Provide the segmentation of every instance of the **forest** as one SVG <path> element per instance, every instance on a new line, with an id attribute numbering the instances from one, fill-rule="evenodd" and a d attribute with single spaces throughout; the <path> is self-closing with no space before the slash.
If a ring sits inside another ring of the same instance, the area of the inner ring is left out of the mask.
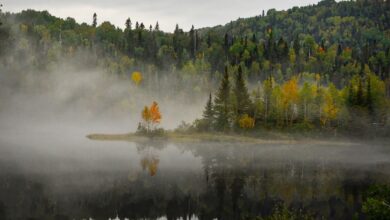
<path id="1" fill-rule="evenodd" d="M 390 219 L 390 0 L 309 0 L 318 3 L 304 6 L 306 1 L 283 1 L 290 10 L 262 9 L 277 6 L 277 1 L 255 0 L 241 3 L 258 8 L 257 16 L 236 19 L 217 26 L 182 28 L 190 16 L 174 14 L 173 30 L 162 30 L 157 19 L 152 25 L 136 19 L 137 14 L 121 14 L 122 25 L 101 19 L 114 12 L 137 10 L 144 15 L 165 15 L 174 11 L 186 14 L 185 6 L 192 5 L 189 10 L 216 13 L 207 0 L 175 5 L 179 0 L 145 1 L 127 0 L 98 1 L 82 0 L 66 1 L 75 17 L 59 17 L 60 1 L 0 1 L 0 219 L 63 219 L 157 219 L 161 220 L 196 219 L 300 220 L 305 219 Z M 220 0 L 219 14 L 233 9 L 246 14 L 246 8 L 229 5 L 229 1 Z M 76 21 L 79 13 L 88 14 L 87 22 Z M 39 11 L 40 4 L 50 5 L 47 10 Z M 214 22 L 207 18 L 207 25 Z"/>
<path id="2" fill-rule="evenodd" d="M 297 7 L 284 11 L 269 10 L 251 18 L 241 18 L 224 25 L 206 28 L 183 30 L 177 25 L 173 32 L 160 31 L 158 20 L 155 24 L 145 24 L 141 21 L 125 20 L 123 29 L 106 21 L 100 22 L 97 13 L 91 15 L 91 23 L 78 23 L 71 17 L 64 19 L 53 16 L 47 11 L 26 10 L 19 13 L 6 13 L 6 4 L 0 15 L 0 65 L 4 72 L 22 73 L 26 66 L 35 74 L 55 68 L 64 60 L 74 59 L 85 68 L 98 66 L 110 74 L 131 82 L 134 71 L 139 74 L 136 84 L 141 88 L 172 88 L 168 96 L 209 97 L 203 116 L 190 125 L 185 123 L 179 128 L 200 131 L 219 131 L 223 132 L 278 128 L 278 129 L 307 130 L 319 129 L 334 132 L 341 130 L 360 135 L 371 131 L 376 134 L 387 135 L 389 130 L 390 64 L 390 2 L 381 0 L 370 1 L 366 0 L 346 1 L 323 0 L 316 5 Z M 18 65 L 14 65 L 17 59 L 21 60 Z"/>

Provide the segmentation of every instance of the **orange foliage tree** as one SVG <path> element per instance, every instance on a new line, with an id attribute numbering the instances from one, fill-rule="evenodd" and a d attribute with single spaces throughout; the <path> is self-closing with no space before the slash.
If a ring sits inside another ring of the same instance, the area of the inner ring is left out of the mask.
<path id="1" fill-rule="evenodd" d="M 141 115 L 142 115 L 143 123 L 143 128 L 148 132 L 152 131 L 160 122 L 162 117 L 159 108 L 158 103 L 154 101 L 151 105 L 150 107 L 146 106 L 144 108 Z"/>

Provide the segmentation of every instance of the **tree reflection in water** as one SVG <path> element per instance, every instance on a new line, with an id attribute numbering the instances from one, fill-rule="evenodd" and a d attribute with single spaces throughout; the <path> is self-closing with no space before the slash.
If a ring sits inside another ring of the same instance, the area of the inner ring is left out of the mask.
<path id="1" fill-rule="evenodd" d="M 374 183 L 389 184 L 390 161 L 363 165 L 343 162 L 344 159 L 332 160 L 333 155 L 319 152 L 306 158 L 280 146 L 237 146 L 233 144 L 211 143 L 185 144 L 165 144 L 157 142 L 144 142 L 135 144 L 138 161 L 137 166 L 133 165 L 124 169 L 115 169 L 104 171 L 87 171 L 79 173 L 62 173 L 55 175 L 56 181 L 60 180 L 66 184 L 56 188 L 52 180 L 53 176 L 36 176 L 32 174 L 16 175 L 1 175 L 0 184 L 0 219 L 79 219 L 89 217 L 96 219 L 107 219 L 117 214 L 120 219 L 157 219 L 161 217 L 168 219 L 240 219 L 254 219 L 273 215 L 278 209 L 282 216 L 292 216 L 298 220 L 308 216 L 317 219 L 339 219 L 366 218 L 362 211 L 365 190 Z M 78 185 L 76 180 L 91 181 L 85 185 Z"/>
<path id="2" fill-rule="evenodd" d="M 139 154 L 142 155 L 141 158 L 140 164 L 143 170 L 146 171 L 146 170 L 149 172 L 150 176 L 154 176 L 157 174 L 158 166 L 160 161 L 158 158 L 158 154 L 157 156 L 156 151 L 163 149 L 164 147 L 165 146 L 160 143 L 159 143 L 149 142 L 151 143 L 137 144 L 137 149 Z"/>

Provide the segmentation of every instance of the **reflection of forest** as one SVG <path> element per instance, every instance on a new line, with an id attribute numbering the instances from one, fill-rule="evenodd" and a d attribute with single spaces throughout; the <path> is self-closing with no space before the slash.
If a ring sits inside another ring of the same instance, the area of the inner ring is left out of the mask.
<path id="1" fill-rule="evenodd" d="M 250 147 L 218 146 L 204 144 L 176 146 L 182 152 L 190 152 L 202 161 L 203 169 L 196 172 L 159 169 L 159 175 L 155 175 L 162 158 L 158 155 L 167 148 L 164 146 L 144 143 L 136 145 L 140 158 L 140 166 L 146 172 L 129 181 L 127 173 L 116 172 L 83 174 L 83 178 L 96 179 L 107 179 L 99 184 L 107 186 L 95 191 L 77 188 L 70 193 L 52 193 L 43 178 L 26 176 L 1 176 L 0 181 L 0 219 L 47 219 L 77 219 L 91 216 L 95 219 L 107 219 L 117 214 L 121 218 L 139 219 L 144 218 L 155 219 L 164 215 L 169 219 L 185 218 L 194 215 L 202 219 L 253 219 L 258 216 L 270 216 L 276 208 L 283 206 L 302 214 L 308 213 L 315 218 L 338 219 L 364 218 L 361 209 L 364 191 L 373 183 L 389 181 L 383 171 L 390 168 L 390 164 L 361 168 L 342 164 L 332 164 L 321 161 L 315 163 L 291 160 L 277 160 L 268 154 L 256 155 Z M 58 177 L 70 182 L 70 178 L 76 178 L 76 174 Z"/>

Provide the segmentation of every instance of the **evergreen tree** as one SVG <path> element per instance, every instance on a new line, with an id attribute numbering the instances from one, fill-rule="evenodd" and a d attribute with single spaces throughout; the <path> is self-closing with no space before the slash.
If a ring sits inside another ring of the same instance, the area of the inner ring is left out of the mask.
<path id="1" fill-rule="evenodd" d="M 366 99 L 366 103 L 368 110 L 371 116 L 372 114 L 373 116 L 374 111 L 373 106 L 372 94 L 371 87 L 371 77 L 369 76 L 367 76 L 367 84 Z"/>
<path id="2" fill-rule="evenodd" d="M 131 30 L 132 26 L 131 28 L 132 25 L 130 17 L 129 19 L 128 17 L 125 23 L 126 29 L 127 30 Z"/>
<path id="3" fill-rule="evenodd" d="M 283 37 L 281 37 L 278 42 L 277 47 L 277 57 L 278 59 L 282 59 L 283 60 L 287 58 L 289 49 L 287 44 L 284 40 Z"/>
<path id="4" fill-rule="evenodd" d="M 125 32 L 125 41 L 127 48 L 127 54 L 130 55 L 132 54 L 133 48 L 134 47 L 133 42 L 133 37 L 131 29 L 132 29 L 132 23 L 130 19 L 131 18 L 128 18 L 125 23 L 126 27 Z"/>
<path id="5" fill-rule="evenodd" d="M 225 33 L 224 38 L 224 47 L 225 53 L 228 51 L 229 47 L 229 38 L 228 33 Z"/>
<path id="6" fill-rule="evenodd" d="M 359 76 L 358 84 L 358 88 L 356 98 L 356 104 L 359 106 L 364 106 L 363 91 L 363 87 L 361 78 Z"/>
<path id="7" fill-rule="evenodd" d="M 274 59 L 276 54 L 275 53 L 275 44 L 273 34 L 273 32 L 271 28 L 268 31 L 269 35 L 267 45 L 266 51 L 267 59 L 271 61 L 271 63 Z"/>
<path id="8" fill-rule="evenodd" d="M 0 2 L 0 16 L 2 13 L 2 9 L 1 9 L 3 6 Z M 2 21 L 0 19 L 0 27 L 2 25 Z"/>
<path id="9" fill-rule="evenodd" d="M 95 12 L 93 15 L 93 20 L 92 25 L 95 29 L 97 25 L 97 15 Z"/>
<path id="10" fill-rule="evenodd" d="M 211 46 L 211 42 L 212 44 L 211 39 L 210 33 L 209 31 L 207 38 L 207 44 L 209 49 Z"/>
<path id="11" fill-rule="evenodd" d="M 154 31 L 159 31 L 160 30 L 158 21 L 157 21 L 154 29 L 156 30 Z"/>
<path id="12" fill-rule="evenodd" d="M 231 107 L 230 98 L 230 85 L 227 67 L 225 67 L 225 72 L 215 99 L 215 112 L 216 122 L 215 126 L 216 130 L 221 131 L 228 131 L 230 128 Z"/>
<path id="13" fill-rule="evenodd" d="M 300 49 L 301 45 L 300 47 L 299 37 L 297 37 L 299 36 L 295 37 L 293 44 L 293 47 L 296 55 L 298 56 L 300 51 Z"/>
<path id="14" fill-rule="evenodd" d="M 191 58 L 194 59 L 195 59 L 195 55 L 196 43 L 195 32 L 194 27 L 192 24 L 191 30 L 189 32 L 190 39 L 189 44 L 189 50 L 191 54 Z"/>
<path id="15" fill-rule="evenodd" d="M 215 117 L 214 113 L 214 109 L 212 96 L 210 92 L 209 98 L 206 105 L 205 110 L 203 112 L 203 118 L 205 125 L 206 129 L 208 130 L 212 130 Z"/>
<path id="16" fill-rule="evenodd" d="M 257 39 L 255 34 L 253 32 L 252 38 L 252 42 L 256 44 L 257 44 Z"/>
<path id="17" fill-rule="evenodd" d="M 352 82 L 350 82 L 348 86 L 348 92 L 347 103 L 349 107 L 350 105 L 350 107 L 354 105 L 355 105 L 355 97 L 354 90 Z"/>
<path id="18" fill-rule="evenodd" d="M 343 50 L 341 44 L 338 44 L 337 52 L 337 56 L 341 56 Z"/>
<path id="19" fill-rule="evenodd" d="M 238 73 L 236 77 L 235 84 L 234 92 L 237 106 L 236 107 L 236 111 L 237 117 L 239 117 L 244 114 L 246 114 L 250 115 L 251 113 L 252 108 L 252 103 L 250 99 L 248 91 L 243 77 L 241 65 L 239 65 L 238 69 Z"/>

